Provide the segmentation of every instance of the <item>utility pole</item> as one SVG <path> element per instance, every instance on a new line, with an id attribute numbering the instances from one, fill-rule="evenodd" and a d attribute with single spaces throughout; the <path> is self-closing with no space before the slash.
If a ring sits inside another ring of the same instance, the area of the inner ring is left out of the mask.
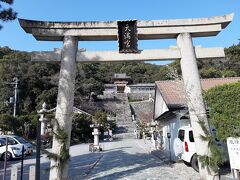
<path id="1" fill-rule="evenodd" d="M 14 88 L 14 97 L 10 97 L 9 103 L 14 105 L 13 110 L 13 116 L 15 117 L 16 115 L 17 101 L 18 84 L 19 79 L 16 77 L 14 77 L 13 80 L 14 81 L 10 83 L 6 82 L 0 82 L 0 83 L 5 84 L 15 85 Z M 8 102 L 7 103 L 8 105 Z"/>
<path id="2" fill-rule="evenodd" d="M 12 83 L 15 84 L 14 91 L 14 104 L 13 115 L 15 118 L 16 114 L 17 100 L 17 96 L 18 86 L 18 79 L 19 78 L 15 77 L 12 79 L 16 82 Z"/>

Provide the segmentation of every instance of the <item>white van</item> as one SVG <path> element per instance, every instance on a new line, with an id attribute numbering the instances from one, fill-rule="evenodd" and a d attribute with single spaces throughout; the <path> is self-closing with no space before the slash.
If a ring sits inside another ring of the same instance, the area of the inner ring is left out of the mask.
<path id="1" fill-rule="evenodd" d="M 196 148 L 194 140 L 192 127 L 188 126 L 184 126 L 178 129 L 178 139 L 177 137 L 174 141 L 174 149 L 175 155 L 181 158 L 186 164 L 190 165 L 198 172 L 199 170 L 198 161 L 197 159 Z M 224 150 L 227 155 L 227 147 L 214 136 L 216 136 L 216 130 L 215 128 L 211 128 L 212 135 L 216 138 L 215 139 L 216 144 L 224 149 Z"/>
<path id="2" fill-rule="evenodd" d="M 192 167 L 198 172 L 199 170 L 197 157 L 195 144 L 194 141 L 193 132 L 191 127 L 187 126 L 182 126 L 184 127 L 179 128 L 178 133 L 178 140 L 179 138 L 182 144 L 182 148 L 183 147 L 181 151 L 179 151 L 179 154 L 178 154 L 183 161 L 187 164 L 191 164 Z"/>

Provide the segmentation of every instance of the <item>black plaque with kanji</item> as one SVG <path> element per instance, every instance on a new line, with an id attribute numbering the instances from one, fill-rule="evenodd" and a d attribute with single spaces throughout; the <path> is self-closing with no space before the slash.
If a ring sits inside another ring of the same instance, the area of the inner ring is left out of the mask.
<path id="1" fill-rule="evenodd" d="M 138 47 L 138 43 L 137 26 L 137 21 L 135 20 L 132 20 L 128 21 L 118 21 L 118 37 L 119 49 L 119 53 L 137 53 L 139 52 Z"/>

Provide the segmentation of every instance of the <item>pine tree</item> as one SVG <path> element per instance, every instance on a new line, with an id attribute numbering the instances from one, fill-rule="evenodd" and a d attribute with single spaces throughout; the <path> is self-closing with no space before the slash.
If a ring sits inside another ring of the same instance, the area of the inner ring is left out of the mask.
<path id="1" fill-rule="evenodd" d="M 6 3 L 5 4 L 11 5 L 10 6 L 12 5 L 14 0 L 0 0 L 0 20 L 4 22 L 9 21 L 11 21 L 17 18 L 17 14 L 11 7 L 7 8 L 4 8 L 3 9 L 2 4 Z M 2 26 L 0 23 L 0 28 L 1 30 Z"/>

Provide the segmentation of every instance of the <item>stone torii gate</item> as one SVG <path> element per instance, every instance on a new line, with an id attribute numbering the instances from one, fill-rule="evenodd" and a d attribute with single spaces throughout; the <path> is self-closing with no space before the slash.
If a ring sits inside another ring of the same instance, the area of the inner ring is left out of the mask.
<path id="1" fill-rule="evenodd" d="M 227 14 L 229 15 L 207 18 L 163 20 L 137 21 L 138 40 L 161 39 L 176 39 L 178 47 L 166 49 L 146 50 L 141 51 L 135 54 L 121 54 L 117 51 L 84 52 L 83 50 L 78 50 L 78 41 L 114 41 L 118 39 L 118 30 L 117 21 L 99 22 L 48 22 L 19 19 L 20 25 L 27 33 L 31 33 L 37 40 L 48 41 L 63 41 L 63 49 L 57 49 L 53 52 L 34 52 L 32 56 L 32 60 L 37 61 L 61 61 L 61 65 L 56 112 L 56 118 L 61 128 L 65 129 L 68 136 L 67 150 L 69 149 L 70 141 L 74 95 L 76 66 L 76 62 L 131 61 L 131 60 L 138 61 L 180 60 L 183 79 L 187 96 L 187 102 L 198 155 L 208 155 L 208 149 L 207 142 L 201 141 L 200 136 L 204 134 L 199 124 L 199 120 L 203 120 L 208 127 L 208 123 L 202 93 L 197 65 L 196 58 L 209 58 L 224 57 L 224 48 L 206 48 L 194 47 L 192 41 L 192 37 L 198 37 L 215 36 L 231 22 L 233 18 L 233 14 Z M 61 179 L 66 180 L 68 177 L 68 164 L 67 162 L 62 170 L 58 167 L 55 167 L 50 170 L 50 180 L 57 180 Z M 53 137 L 53 144 L 52 153 L 60 154 L 61 143 L 56 140 L 56 137 Z M 200 174 L 202 179 L 212 179 L 212 177 L 206 169 L 200 167 Z M 55 166 L 58 162 L 51 160 L 51 166 Z"/>

